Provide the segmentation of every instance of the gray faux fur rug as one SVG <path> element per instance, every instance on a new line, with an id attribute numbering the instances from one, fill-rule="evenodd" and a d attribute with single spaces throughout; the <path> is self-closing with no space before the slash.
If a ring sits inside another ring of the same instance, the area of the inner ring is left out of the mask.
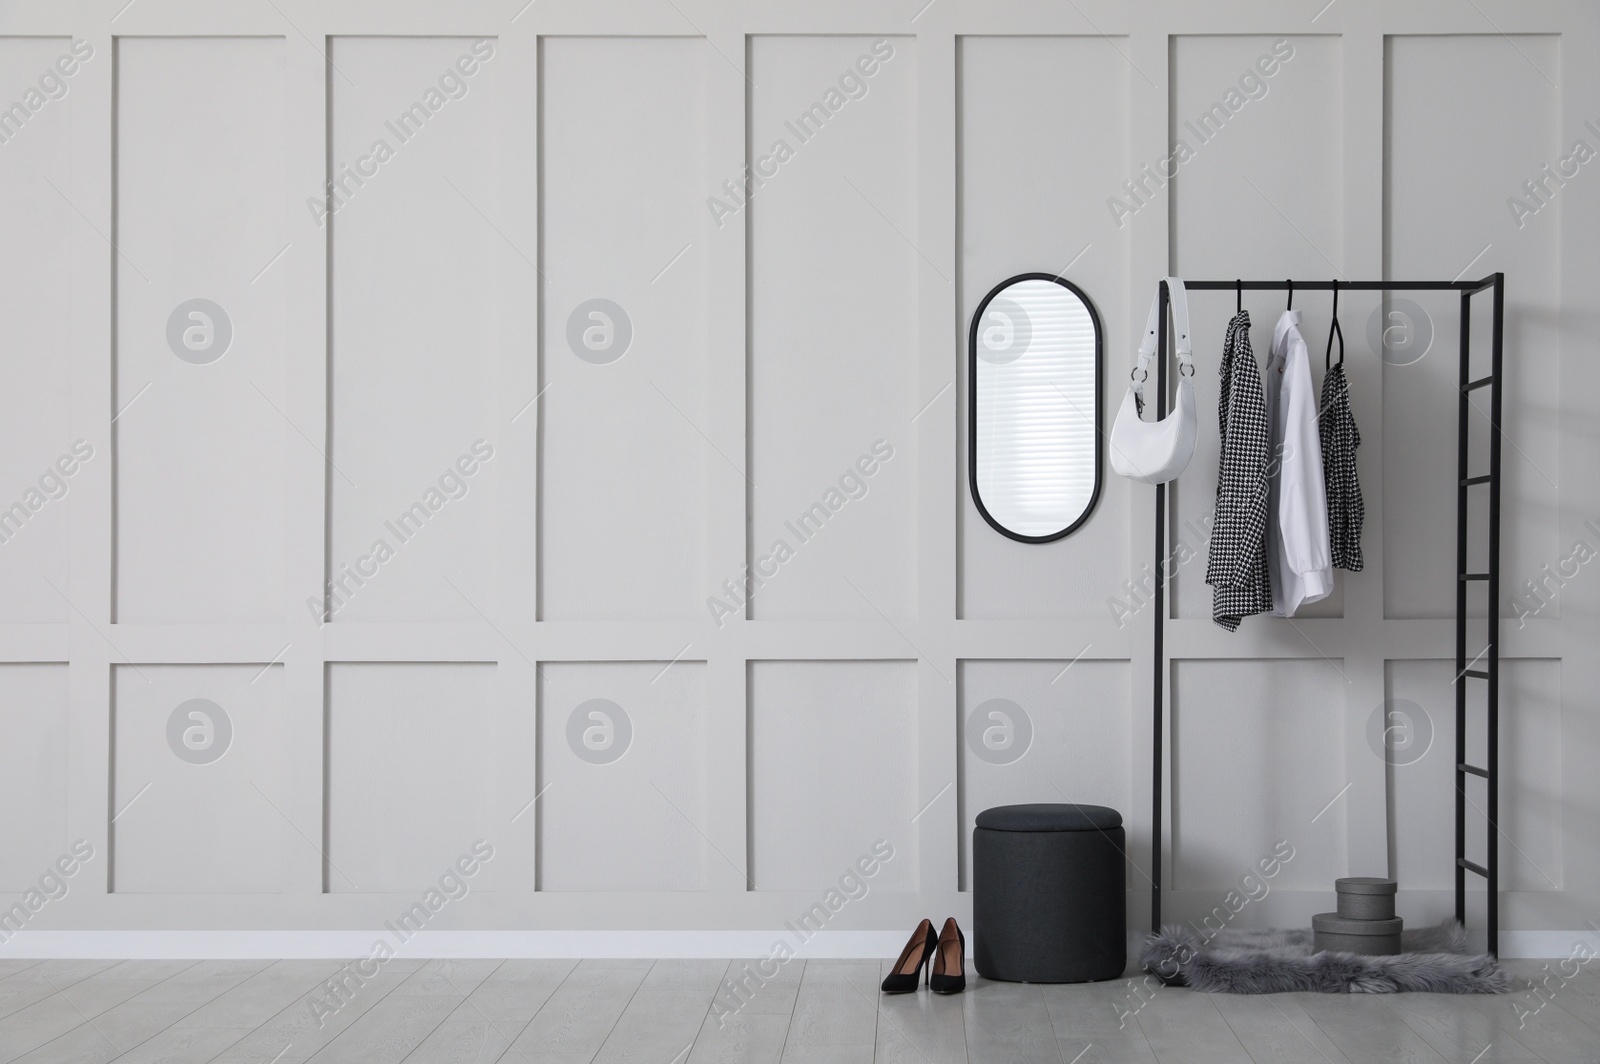
<path id="1" fill-rule="evenodd" d="M 1303 991 L 1334 993 L 1387 993 L 1414 991 L 1442 993 L 1501 993 L 1509 990 L 1509 978 L 1492 956 L 1467 954 L 1465 928 L 1449 919 L 1436 927 L 1403 931 L 1402 954 L 1391 956 L 1367 956 L 1338 951 L 1312 952 L 1313 933 L 1309 930 L 1267 931 L 1224 929 L 1207 938 L 1191 928 L 1167 924 L 1160 935 L 1151 935 L 1140 954 L 1141 966 L 1168 985 L 1187 986 L 1200 991 L 1251 994 Z"/>

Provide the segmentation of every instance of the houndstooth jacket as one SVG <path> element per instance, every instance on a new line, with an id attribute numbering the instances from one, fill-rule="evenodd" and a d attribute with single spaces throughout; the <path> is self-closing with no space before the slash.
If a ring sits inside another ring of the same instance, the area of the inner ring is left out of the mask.
<path id="1" fill-rule="evenodd" d="M 1221 440 L 1215 519 L 1211 536 L 1205 582 L 1213 587 L 1213 620 L 1228 631 L 1235 631 L 1244 616 L 1269 612 L 1274 608 L 1267 560 L 1269 429 L 1261 376 L 1250 345 L 1248 312 L 1241 310 L 1229 322 L 1222 356 L 1219 413 Z"/>

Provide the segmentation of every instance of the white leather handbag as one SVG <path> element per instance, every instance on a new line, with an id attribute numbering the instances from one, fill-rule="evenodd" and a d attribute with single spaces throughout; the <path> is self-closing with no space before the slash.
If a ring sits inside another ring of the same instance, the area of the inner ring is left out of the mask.
<path id="1" fill-rule="evenodd" d="M 1168 277 L 1167 281 L 1178 366 L 1177 398 L 1173 411 L 1160 421 L 1146 422 L 1141 416 L 1144 387 L 1157 348 L 1160 293 L 1153 298 L 1132 381 L 1116 417 L 1110 435 L 1110 458 L 1113 471 L 1127 478 L 1156 485 L 1176 479 L 1189 464 L 1196 443 L 1197 419 L 1192 379 L 1194 374 L 1186 292 L 1182 279 Z"/>

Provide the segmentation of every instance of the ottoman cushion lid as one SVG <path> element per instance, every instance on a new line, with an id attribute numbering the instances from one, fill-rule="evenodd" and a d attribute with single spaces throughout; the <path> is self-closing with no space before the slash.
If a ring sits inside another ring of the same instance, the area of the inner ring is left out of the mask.
<path id="1" fill-rule="evenodd" d="M 1108 807 L 1070 803 L 1039 803 L 994 807 L 980 812 L 976 819 L 976 827 L 980 829 L 1021 832 L 1066 832 L 1108 830 L 1123 826 L 1120 812 Z"/>

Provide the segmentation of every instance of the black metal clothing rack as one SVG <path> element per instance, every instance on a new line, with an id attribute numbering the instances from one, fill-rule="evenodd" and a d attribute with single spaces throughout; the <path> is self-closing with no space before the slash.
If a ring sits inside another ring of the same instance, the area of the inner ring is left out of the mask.
<path id="1" fill-rule="evenodd" d="M 1460 293 L 1458 404 L 1455 659 L 1455 854 L 1454 883 L 1456 920 L 1466 924 L 1466 873 L 1471 872 L 1485 880 L 1488 949 L 1498 955 L 1499 904 L 1498 802 L 1499 796 L 1499 638 L 1500 516 L 1504 274 L 1498 272 L 1476 281 L 1302 281 L 1184 280 L 1187 291 L 1454 291 Z M 1166 620 L 1166 484 L 1157 484 L 1155 502 L 1154 645 L 1152 735 L 1152 931 L 1160 932 L 1163 835 L 1163 792 L 1167 766 L 1164 745 L 1166 657 L 1164 639 Z M 1473 475 L 1468 467 L 1469 392 L 1486 387 L 1490 390 L 1489 468 L 1487 474 Z M 1486 780 L 1488 833 L 1485 865 L 1466 857 L 1466 778 L 1470 775 Z M 1470 377 L 1471 309 L 1473 295 L 1492 291 L 1491 371 L 1476 379 Z M 1488 487 L 1488 570 L 1469 572 L 1467 526 L 1469 488 Z M 1467 680 L 1482 680 L 1486 686 L 1486 764 L 1468 764 L 1466 744 Z M 1481 581 L 1487 585 L 1486 648 L 1469 662 L 1467 655 L 1467 584 Z M 1168 409 L 1167 340 L 1168 285 L 1161 281 L 1159 299 L 1157 417 L 1165 417 Z"/>

